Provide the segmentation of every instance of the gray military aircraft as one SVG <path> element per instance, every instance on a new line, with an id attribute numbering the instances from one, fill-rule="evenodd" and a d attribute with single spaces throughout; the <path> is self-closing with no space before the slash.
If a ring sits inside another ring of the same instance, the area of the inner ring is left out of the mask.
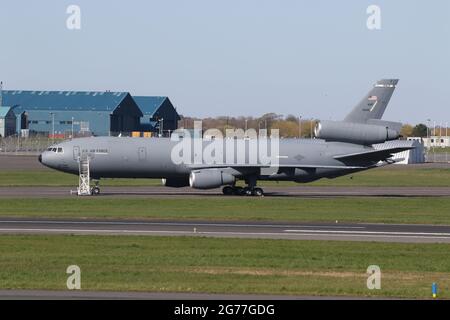
<path id="1" fill-rule="evenodd" d="M 263 163 L 259 159 L 253 163 L 227 160 L 226 154 L 236 151 L 234 145 L 232 150 L 223 143 L 223 160 L 212 163 L 199 162 L 185 163 L 174 163 L 173 158 L 173 151 L 181 139 L 159 138 L 97 137 L 74 139 L 51 147 L 39 156 L 39 160 L 43 165 L 61 171 L 78 175 L 80 171 L 80 163 L 89 158 L 90 177 L 97 182 L 103 178 L 163 178 L 163 185 L 176 188 L 189 186 L 198 189 L 210 189 L 222 187 L 224 195 L 263 195 L 263 190 L 256 187 L 258 180 L 308 182 L 324 178 L 334 178 L 356 172 L 394 163 L 393 155 L 412 148 L 403 147 L 375 149 L 373 145 L 400 138 L 401 123 L 380 120 L 399 81 L 395 79 L 384 79 L 377 82 L 371 90 L 343 121 L 319 121 L 315 129 L 315 139 L 280 139 L 276 165 Z M 200 152 L 204 151 L 214 140 L 202 139 Z M 249 141 L 245 139 L 245 160 L 249 158 Z M 238 180 L 244 180 L 247 186 L 243 188 L 235 185 Z M 92 189 L 92 194 L 101 193 L 97 183 Z"/>

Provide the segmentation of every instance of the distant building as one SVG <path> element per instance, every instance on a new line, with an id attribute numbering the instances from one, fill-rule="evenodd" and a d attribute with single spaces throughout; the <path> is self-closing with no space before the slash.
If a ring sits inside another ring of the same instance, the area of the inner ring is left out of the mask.
<path id="1" fill-rule="evenodd" d="M 427 149 L 432 148 L 443 148 L 450 147 L 450 136 L 429 136 L 431 137 L 422 138 L 424 143 L 424 145 Z M 410 138 L 413 139 L 415 138 Z"/>
<path id="2" fill-rule="evenodd" d="M 140 130 L 140 119 L 143 115 L 136 103 L 128 92 L 91 92 L 69 91 L 31 91 L 9 90 L 3 92 L 3 103 L 12 107 L 17 117 L 16 131 L 21 133 L 24 129 L 36 133 L 63 135 L 80 132 L 100 136 L 116 135 Z"/>
<path id="3" fill-rule="evenodd" d="M 407 141 L 417 141 L 421 143 L 424 143 L 423 139 L 425 138 L 419 137 L 407 137 Z"/>
<path id="4" fill-rule="evenodd" d="M 168 97 L 135 96 L 133 97 L 143 114 L 140 125 L 141 127 L 141 131 L 148 132 L 161 133 L 166 136 L 178 128 L 178 121 L 180 120 L 180 116 Z"/>
<path id="5" fill-rule="evenodd" d="M 16 132 L 16 117 L 14 111 L 9 107 L 4 107 L 0 106 L 0 137 L 7 137 L 15 134 Z"/>

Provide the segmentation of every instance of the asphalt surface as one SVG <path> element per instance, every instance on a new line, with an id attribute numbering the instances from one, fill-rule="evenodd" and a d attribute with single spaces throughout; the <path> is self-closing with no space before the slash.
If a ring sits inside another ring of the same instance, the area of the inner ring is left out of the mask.
<path id="1" fill-rule="evenodd" d="M 362 196 L 369 197 L 450 197 L 450 187 L 343 187 L 345 186 L 334 187 L 293 186 L 295 187 L 264 187 L 265 196 L 274 197 L 354 197 Z M 172 197 L 176 196 L 181 197 L 192 197 L 223 196 L 221 189 L 207 190 L 196 190 L 189 188 L 172 189 L 161 186 L 152 186 L 150 187 L 102 187 L 100 197 L 146 197 Z M 76 197 L 75 188 L 65 187 L 0 187 L 0 198 L 53 198 Z M 230 199 L 242 198 L 229 196 Z"/>
<path id="2" fill-rule="evenodd" d="M 231 238 L 271 239 L 312 240 L 373 241 L 382 242 L 417 243 L 450 243 L 450 226 L 424 225 L 359 224 L 342 224 L 338 222 L 333 224 L 314 223 L 281 223 L 243 222 L 179 221 L 175 220 L 169 221 L 97 220 L 69 220 L 47 219 L 10 219 L 0 218 L 0 234 L 59 234 L 92 235 L 115 235 L 172 236 L 187 236 Z"/>
<path id="3" fill-rule="evenodd" d="M 42 165 L 38 160 L 38 155 L 25 156 L 23 155 L 14 155 L 2 154 L 0 151 L 0 170 L 5 171 L 28 170 L 49 170 Z"/>
<path id="4" fill-rule="evenodd" d="M 380 300 L 385 298 L 375 297 L 356 297 L 334 296 L 318 296 L 266 295 L 244 294 L 218 294 L 196 293 L 177 293 L 155 292 L 112 292 L 90 291 L 56 291 L 34 290 L 0 290 L 0 300 L 226 300 L 239 300 L 243 301 L 248 300 L 271 301 L 274 300 Z"/>

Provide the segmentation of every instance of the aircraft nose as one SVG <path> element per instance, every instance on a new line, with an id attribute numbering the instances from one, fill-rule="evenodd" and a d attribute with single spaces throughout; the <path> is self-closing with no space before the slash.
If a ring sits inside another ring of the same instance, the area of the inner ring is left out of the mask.
<path id="1" fill-rule="evenodd" d="M 42 162 L 42 155 L 43 154 L 39 155 L 38 159 L 41 164 Z"/>

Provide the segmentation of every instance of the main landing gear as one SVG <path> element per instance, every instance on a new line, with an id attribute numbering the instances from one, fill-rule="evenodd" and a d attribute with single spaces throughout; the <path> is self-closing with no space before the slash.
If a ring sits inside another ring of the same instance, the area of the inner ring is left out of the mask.
<path id="1" fill-rule="evenodd" d="M 230 196 L 234 195 L 235 196 L 257 196 L 261 197 L 265 195 L 263 189 L 259 188 L 241 187 L 225 186 L 222 191 L 224 195 Z"/>
<path id="2" fill-rule="evenodd" d="M 256 187 L 256 177 L 248 177 L 245 181 L 248 186 L 247 187 L 225 186 L 223 189 L 223 194 L 229 196 L 233 195 L 238 196 L 254 196 L 263 197 L 264 193 L 263 189 Z"/>

